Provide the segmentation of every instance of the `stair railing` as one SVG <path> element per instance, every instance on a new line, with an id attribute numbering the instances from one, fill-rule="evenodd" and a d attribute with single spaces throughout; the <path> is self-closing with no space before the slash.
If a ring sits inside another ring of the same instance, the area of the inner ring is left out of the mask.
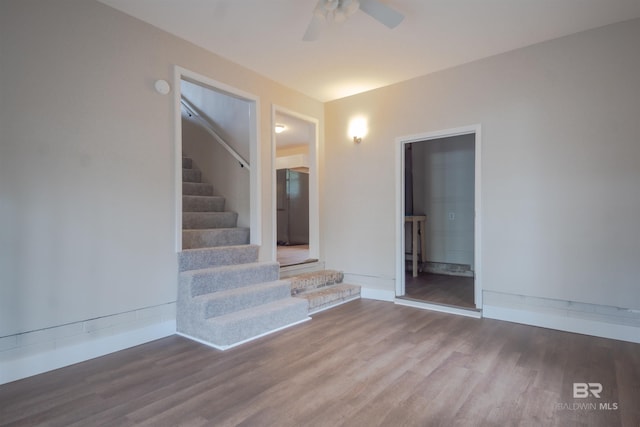
<path id="1" fill-rule="evenodd" d="M 181 96 L 181 104 L 189 116 L 195 118 L 213 138 L 237 160 L 242 168 L 245 168 L 250 171 L 250 167 L 249 163 L 220 137 L 211 124 L 190 101 L 183 96 Z"/>

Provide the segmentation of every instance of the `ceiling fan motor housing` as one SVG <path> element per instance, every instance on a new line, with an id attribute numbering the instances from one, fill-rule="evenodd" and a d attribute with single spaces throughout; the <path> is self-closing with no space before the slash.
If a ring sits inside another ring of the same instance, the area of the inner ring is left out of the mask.
<path id="1" fill-rule="evenodd" d="M 345 21 L 350 16 L 358 10 L 360 5 L 358 0 L 326 0 L 323 2 L 319 3 L 315 11 L 316 15 L 328 22 L 337 22 L 339 23 Z"/>

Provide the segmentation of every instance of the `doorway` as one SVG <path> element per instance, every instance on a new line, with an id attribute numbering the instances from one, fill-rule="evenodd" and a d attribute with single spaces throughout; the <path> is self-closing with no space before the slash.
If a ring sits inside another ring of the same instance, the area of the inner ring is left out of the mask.
<path id="1" fill-rule="evenodd" d="M 239 202 L 239 210 L 246 213 L 244 221 L 250 230 L 250 244 L 260 245 L 262 233 L 261 220 L 260 197 L 262 193 L 259 170 L 260 148 L 258 141 L 258 122 L 259 100 L 256 96 L 181 67 L 175 65 L 173 80 L 174 109 L 175 173 L 175 231 L 176 251 L 180 252 L 182 248 L 182 177 L 183 135 L 182 113 L 185 99 L 182 94 L 188 86 L 191 90 L 192 101 L 202 96 L 213 96 L 227 106 L 231 103 L 241 106 L 245 120 L 238 121 L 232 120 L 233 124 L 243 137 L 239 139 L 248 141 L 244 156 L 248 157 L 248 162 L 238 156 L 236 152 L 244 150 L 234 146 L 226 150 L 230 152 L 235 151 L 236 155 L 231 157 L 236 173 L 240 173 L 241 181 L 248 181 L 248 185 L 242 188 L 242 192 L 249 196 L 242 196 L 242 200 L 248 199 L 248 203 Z M 226 177 L 218 182 L 234 183 L 237 179 Z M 234 188 L 226 191 L 227 197 L 236 192 Z M 240 158 L 240 162 L 235 161 L 232 157 Z M 197 95 L 193 90 L 200 91 Z"/>
<path id="2" fill-rule="evenodd" d="M 317 120 L 296 113 L 274 105 L 273 114 L 273 136 L 274 210 L 274 254 L 282 268 L 293 268 L 318 261 L 318 247 L 319 225 L 317 175 Z"/>
<path id="3" fill-rule="evenodd" d="M 481 305 L 479 212 L 480 202 L 480 125 L 398 138 L 398 180 L 397 271 L 396 302 L 436 309 L 442 311 L 479 310 Z"/>

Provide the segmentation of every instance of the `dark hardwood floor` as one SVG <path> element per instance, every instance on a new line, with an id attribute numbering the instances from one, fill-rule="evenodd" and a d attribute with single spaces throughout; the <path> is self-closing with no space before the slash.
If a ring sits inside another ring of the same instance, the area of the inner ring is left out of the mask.
<path id="1" fill-rule="evenodd" d="M 177 335 L 31 378 L 0 386 L 0 425 L 95 426 L 236 426 L 639 426 L 640 418 L 640 345 L 486 319 L 477 319 L 421 310 L 378 301 L 358 300 L 315 315 L 313 320 L 222 353 Z M 603 387 L 601 398 L 573 399 L 573 382 L 600 382 Z M 602 403 L 618 406 L 616 410 L 600 409 Z"/>
<path id="2" fill-rule="evenodd" d="M 466 308 L 475 308 L 474 295 L 474 279 L 471 277 L 464 277 L 425 273 L 419 273 L 417 277 L 412 277 L 410 270 L 405 276 L 405 296 L 409 298 L 436 303 Z"/>

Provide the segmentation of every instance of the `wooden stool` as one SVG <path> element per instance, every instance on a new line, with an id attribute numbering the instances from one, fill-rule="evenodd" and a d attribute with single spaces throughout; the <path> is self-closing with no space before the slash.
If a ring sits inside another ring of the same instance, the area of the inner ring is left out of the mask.
<path id="1" fill-rule="evenodd" d="M 425 236 L 426 216 L 422 215 L 423 216 L 405 216 L 405 223 L 410 223 L 412 230 L 412 259 L 413 277 L 418 277 L 418 231 L 420 234 L 420 262 L 426 262 L 426 243 Z"/>

